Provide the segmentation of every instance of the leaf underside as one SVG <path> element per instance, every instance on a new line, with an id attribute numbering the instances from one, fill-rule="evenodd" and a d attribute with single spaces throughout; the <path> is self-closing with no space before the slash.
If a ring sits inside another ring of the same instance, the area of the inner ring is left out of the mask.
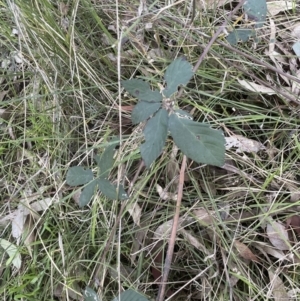
<path id="1" fill-rule="evenodd" d="M 131 115 L 132 122 L 133 124 L 137 124 L 146 120 L 147 119 L 159 109 L 161 105 L 161 103 L 154 103 L 143 101 L 139 101 L 132 111 L 132 117 Z"/>
<path id="2" fill-rule="evenodd" d="M 157 90 L 151 90 L 149 83 L 144 81 L 140 79 L 130 79 L 132 80 L 128 80 L 122 81 L 122 85 L 125 89 L 128 92 L 133 96 L 139 99 L 140 100 L 152 102 L 158 102 L 162 101 L 162 97 L 161 93 Z"/>
<path id="3" fill-rule="evenodd" d="M 155 161 L 160 154 L 164 146 L 167 137 L 168 127 L 168 112 L 164 109 L 160 109 L 155 115 L 155 116 L 148 121 L 145 127 L 144 131 L 145 141 L 140 147 L 141 155 L 144 161 L 146 166 L 149 168 L 151 164 Z"/>
<path id="4" fill-rule="evenodd" d="M 211 164 L 212 165 L 221 166 L 224 164 L 225 148 L 225 139 L 221 131 L 210 128 L 210 126 L 206 124 L 195 122 L 189 119 L 179 117 L 175 114 L 172 114 L 169 118 L 169 129 L 173 138 L 175 143 L 187 157 L 199 163 Z"/>
<path id="5" fill-rule="evenodd" d="M 184 57 L 179 57 L 170 64 L 167 68 L 164 78 L 166 82 L 166 87 L 163 91 L 163 93 L 166 98 L 170 98 L 172 94 L 173 94 L 178 91 L 177 90 L 180 85 L 186 85 L 192 77 L 193 76 L 192 65 L 187 61 L 186 61 Z"/>
<path id="6" fill-rule="evenodd" d="M 71 186 L 75 186 L 87 184 L 88 182 L 92 181 L 93 177 L 93 172 L 89 169 L 88 169 L 80 166 L 70 167 L 67 173 L 66 180 L 67 184 Z"/>

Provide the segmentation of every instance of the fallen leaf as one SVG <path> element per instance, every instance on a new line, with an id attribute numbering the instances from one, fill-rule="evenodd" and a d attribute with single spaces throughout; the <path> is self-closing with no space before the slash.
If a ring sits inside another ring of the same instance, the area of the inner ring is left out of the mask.
<path id="1" fill-rule="evenodd" d="M 287 259 L 286 255 L 284 254 L 282 250 L 278 250 L 271 246 L 270 245 L 253 242 L 253 245 L 259 250 L 267 257 L 268 257 L 267 254 L 272 256 L 280 260 L 284 260 Z"/>
<path id="2" fill-rule="evenodd" d="M 268 271 L 270 282 L 270 284 L 274 299 L 274 301 L 285 301 L 289 300 L 289 296 L 288 295 L 285 287 L 283 281 L 282 281 L 277 273 L 276 274 L 271 270 L 273 269 L 269 269 Z"/>
<path id="3" fill-rule="evenodd" d="M 214 217 L 212 212 L 210 212 L 207 210 L 203 208 L 199 208 L 201 209 L 194 210 L 193 213 L 197 219 L 198 222 L 202 225 L 206 226 L 210 226 L 211 227 L 216 222 L 216 218 Z"/>
<path id="4" fill-rule="evenodd" d="M 153 238 L 159 240 L 164 240 L 169 238 L 173 224 L 173 219 L 172 219 L 165 222 L 156 229 L 154 233 Z M 179 230 L 181 226 L 184 221 L 185 220 L 181 217 L 178 222 L 178 230 Z"/>
<path id="5" fill-rule="evenodd" d="M 286 1 L 277 1 L 267 2 L 267 6 L 268 12 L 271 16 L 274 16 L 278 14 L 283 11 L 290 10 L 292 9 L 294 4 L 293 3 L 292 1 L 288 1 L 284 0 Z"/>
<path id="6" fill-rule="evenodd" d="M 296 299 L 296 301 L 300 293 L 300 288 L 294 288 L 290 290 L 287 292 L 287 293 L 289 297 L 289 299 Z"/>
<path id="7" fill-rule="evenodd" d="M 30 215 L 31 216 L 27 216 L 24 226 L 24 230 L 22 234 L 22 236 L 24 239 L 24 244 L 27 248 L 29 254 L 32 258 L 32 249 L 31 245 L 35 240 L 35 233 L 34 229 L 35 225 L 34 221 L 34 217 Z"/>
<path id="8" fill-rule="evenodd" d="M 300 216 L 298 215 L 294 215 L 287 218 L 286 223 L 286 229 L 292 228 L 290 229 L 294 230 L 297 234 L 298 235 L 300 235 Z"/>
<path id="9" fill-rule="evenodd" d="M 21 260 L 21 256 L 18 250 L 18 247 L 15 245 L 4 239 L 0 239 L 0 244 L 1 246 L 7 254 L 8 254 L 9 258 L 6 263 L 7 267 L 10 263 L 10 262 L 14 265 L 17 270 L 19 270 L 21 267 L 22 262 Z"/>
<path id="10" fill-rule="evenodd" d="M 4 90 L 0 92 L 0 101 L 2 101 L 7 93 L 10 92 L 8 90 Z M 1 109 L 2 111 L 1 116 L 2 114 L 5 115 L 3 113 L 7 110 Z M 2 115 L 1 117 L 3 118 Z"/>
<path id="11" fill-rule="evenodd" d="M 274 247 L 275 247 L 279 250 L 288 250 L 290 249 L 289 242 L 288 244 L 289 240 L 288 233 L 286 227 L 280 223 L 275 221 L 273 221 L 272 224 L 267 224 L 267 234 L 270 241 Z"/>
<path id="12" fill-rule="evenodd" d="M 138 204 L 137 202 L 135 203 L 130 203 L 127 207 L 127 209 L 129 213 L 133 219 L 134 223 L 139 226 L 140 225 L 140 221 L 142 209 L 141 208 Z"/>
<path id="13" fill-rule="evenodd" d="M 212 9 L 225 5 L 225 3 L 229 3 L 228 0 L 204 0 L 206 1 L 199 0 L 195 0 L 196 8 L 201 11 L 206 11 L 208 9 Z"/>
<path id="14" fill-rule="evenodd" d="M 260 143 L 260 142 L 250 139 L 247 138 L 240 135 L 233 135 L 229 137 L 225 137 L 226 143 L 225 142 L 225 147 L 226 149 L 235 148 L 237 153 L 246 152 L 256 153 L 261 150 L 265 150 L 265 146 Z"/>
<path id="15" fill-rule="evenodd" d="M 161 199 L 166 200 L 164 201 L 170 200 L 177 201 L 177 194 L 172 193 L 168 192 L 159 185 L 157 183 L 156 188 L 158 193 Z"/>
<path id="16" fill-rule="evenodd" d="M 300 23 L 296 23 L 298 24 L 294 25 L 292 32 L 291 30 L 291 35 L 296 38 L 300 40 Z"/>
<path id="17" fill-rule="evenodd" d="M 300 84 L 295 81 L 293 81 L 292 84 L 292 93 L 296 94 L 294 95 L 299 95 L 300 93 Z M 300 58 L 300 41 L 297 41 L 292 47 L 296 55 Z M 296 70 L 298 71 L 295 71 L 295 75 L 299 80 L 300 78 L 300 70 Z M 299 196 L 299 191 L 298 194 Z"/>
<path id="18" fill-rule="evenodd" d="M 64 16 L 68 14 L 69 9 L 69 5 L 62 2 L 60 2 L 59 5 L 61 15 Z"/>
<path id="19" fill-rule="evenodd" d="M 247 81 L 245 80 L 238 80 L 239 83 L 246 89 L 253 92 L 257 92 L 259 93 L 271 95 L 277 94 L 278 93 L 271 88 L 256 84 L 257 83 Z"/>
<path id="20" fill-rule="evenodd" d="M 51 204 L 56 202 L 57 200 L 53 198 L 47 198 L 34 202 L 30 204 L 26 203 L 25 200 L 19 204 L 17 209 L 12 216 L 12 233 L 13 237 L 17 239 L 17 245 L 19 244 L 21 237 L 22 234 L 24 230 L 24 225 L 27 217 L 30 213 L 34 218 L 38 218 L 38 216 L 36 212 L 43 211 L 44 211 L 49 208 Z M 28 196 L 28 199 L 33 199 L 33 196 Z M 37 194 L 35 196 L 36 198 L 41 197 L 39 196 L 41 195 Z M 0 223 L 1 225 L 1 220 Z"/>
<path id="21" fill-rule="evenodd" d="M 236 239 L 233 243 L 236 248 L 241 256 L 242 257 L 245 259 L 250 260 L 255 262 L 259 262 L 258 258 L 253 253 L 248 246 L 241 242 L 237 240 Z"/>
<path id="22" fill-rule="evenodd" d="M 196 248 L 201 251 L 205 254 L 207 255 L 211 255 L 203 244 L 201 244 L 197 238 L 191 233 L 190 232 L 183 229 L 181 229 L 180 232 L 187 241 Z"/>

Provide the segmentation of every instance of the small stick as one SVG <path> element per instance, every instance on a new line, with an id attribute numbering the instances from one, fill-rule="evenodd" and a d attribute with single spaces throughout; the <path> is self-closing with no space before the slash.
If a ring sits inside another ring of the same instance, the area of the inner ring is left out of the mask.
<path id="1" fill-rule="evenodd" d="M 164 299 L 166 288 L 166 284 L 171 266 L 173 255 L 176 238 L 177 231 L 180 212 L 181 201 L 182 199 L 183 194 L 184 176 L 186 165 L 187 159 L 185 155 L 184 154 L 183 158 L 180 172 L 178 190 L 178 194 L 176 206 L 175 213 L 173 221 L 172 230 L 169 242 L 166 258 L 165 260 L 161 286 L 160 284 L 158 295 L 156 300 L 159 301 L 163 301 Z"/>

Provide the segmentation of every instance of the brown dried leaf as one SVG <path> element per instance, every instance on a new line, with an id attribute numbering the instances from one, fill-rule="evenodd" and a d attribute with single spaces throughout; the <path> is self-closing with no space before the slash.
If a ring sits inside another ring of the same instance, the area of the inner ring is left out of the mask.
<path id="1" fill-rule="evenodd" d="M 233 243 L 236 248 L 241 256 L 242 257 L 245 259 L 250 260 L 255 262 L 259 262 L 258 258 L 253 253 L 249 248 L 248 246 L 247 246 L 243 243 L 237 240 L 236 239 Z"/>
<path id="2" fill-rule="evenodd" d="M 210 212 L 203 208 L 199 208 L 201 209 L 194 210 L 193 213 L 197 218 L 197 220 L 201 225 L 208 226 L 212 226 L 216 221 L 215 217 L 214 217 L 212 212 Z"/>
<path id="3" fill-rule="evenodd" d="M 169 200 L 177 201 L 177 194 L 172 193 L 168 192 L 159 185 L 157 184 L 156 186 L 158 194 L 159 194 L 160 198 L 166 201 Z"/>
<path id="4" fill-rule="evenodd" d="M 278 275 L 279 274 L 275 274 L 271 269 L 269 270 L 268 270 L 271 288 L 273 293 L 274 301 L 285 301 L 289 300 L 289 298 L 285 287 L 283 282 Z"/>
<path id="5" fill-rule="evenodd" d="M 289 239 L 287 230 L 285 226 L 278 222 L 273 221 L 272 224 L 268 224 L 267 227 L 267 234 L 269 239 L 273 246 L 277 248 L 279 250 L 289 250 L 290 248 L 289 243 Z"/>
<path id="6" fill-rule="evenodd" d="M 181 229 L 180 232 L 188 242 L 196 248 L 200 250 L 205 254 L 207 255 L 211 255 L 203 244 L 201 244 L 197 238 L 194 235 L 187 231 L 183 229 Z"/>
<path id="7" fill-rule="evenodd" d="M 173 224 L 173 219 L 172 219 L 165 222 L 156 229 L 154 233 L 153 238 L 159 240 L 169 239 L 171 231 Z M 182 217 L 181 219 L 180 217 L 178 223 L 178 228 L 180 227 L 183 221 Z"/>
<path id="8" fill-rule="evenodd" d="M 0 92 L 0 101 L 2 101 L 7 93 L 8 93 L 8 90 L 4 90 Z"/>
<path id="9" fill-rule="evenodd" d="M 69 5 L 62 2 L 59 3 L 60 12 L 62 16 L 66 16 L 68 13 L 69 9 Z"/>
<path id="10" fill-rule="evenodd" d="M 141 208 L 138 204 L 139 203 L 133 203 L 135 204 L 130 203 L 127 207 L 127 209 L 129 213 L 132 217 L 135 224 L 139 226 L 140 225 L 140 221 L 142 209 Z"/>
<path id="11" fill-rule="evenodd" d="M 275 248 L 269 245 L 255 242 L 252 244 L 259 250 L 267 257 L 268 257 L 267 254 L 271 255 L 280 260 L 284 260 L 288 258 L 286 256 L 283 252 L 283 251 L 275 249 Z"/>
<path id="12" fill-rule="evenodd" d="M 300 235 L 300 216 L 296 215 L 292 215 L 294 216 L 289 217 L 286 222 L 286 229 L 292 228 L 290 229 L 294 230 L 297 234 L 298 235 Z"/>
<path id="13" fill-rule="evenodd" d="M 32 250 L 31 245 L 35 240 L 35 233 L 34 229 L 35 227 L 34 216 L 30 215 L 28 215 L 24 225 L 24 230 L 22 234 L 22 235 L 24 238 L 24 244 L 27 248 L 30 256 L 32 257 Z"/>
<path id="14" fill-rule="evenodd" d="M 286 186 L 290 192 L 290 200 L 291 202 L 295 202 L 299 200 L 300 198 L 300 192 L 297 186 L 287 183 L 286 182 Z"/>

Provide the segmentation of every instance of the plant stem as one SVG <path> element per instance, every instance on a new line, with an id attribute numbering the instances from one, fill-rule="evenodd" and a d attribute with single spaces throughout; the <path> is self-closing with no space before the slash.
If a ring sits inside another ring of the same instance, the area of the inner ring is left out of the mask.
<path id="1" fill-rule="evenodd" d="M 172 230 L 169 242 L 168 249 L 166 257 L 163 271 L 162 282 L 159 288 L 159 290 L 158 295 L 156 300 L 159 301 L 163 301 L 164 299 L 167 281 L 172 261 L 175 243 L 180 211 L 181 202 L 183 194 L 184 176 L 186 165 L 187 159 L 185 155 L 184 154 L 183 158 L 180 172 L 178 190 L 178 194 L 176 206 L 175 213 L 173 221 Z"/>

